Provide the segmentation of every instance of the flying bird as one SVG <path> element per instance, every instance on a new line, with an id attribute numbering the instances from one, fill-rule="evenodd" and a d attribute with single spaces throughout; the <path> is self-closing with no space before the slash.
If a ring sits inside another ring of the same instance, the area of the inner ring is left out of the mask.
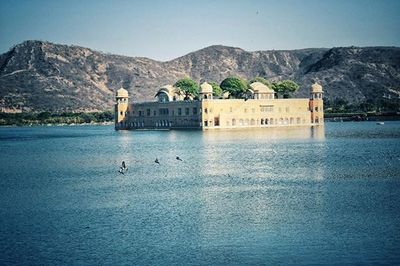
<path id="1" fill-rule="evenodd" d="M 176 160 L 183 161 L 179 156 L 176 156 Z"/>

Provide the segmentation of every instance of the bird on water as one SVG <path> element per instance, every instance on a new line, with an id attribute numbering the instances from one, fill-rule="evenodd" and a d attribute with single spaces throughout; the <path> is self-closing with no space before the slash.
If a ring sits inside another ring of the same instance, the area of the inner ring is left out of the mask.
<path id="1" fill-rule="evenodd" d="M 160 165 L 160 163 L 157 157 L 155 160 L 155 164 L 156 163 Z"/>
<path id="2" fill-rule="evenodd" d="M 122 163 L 118 172 L 121 174 L 125 174 L 125 172 L 126 172 L 128 168 L 127 168 L 125 163 L 123 160 Z"/>

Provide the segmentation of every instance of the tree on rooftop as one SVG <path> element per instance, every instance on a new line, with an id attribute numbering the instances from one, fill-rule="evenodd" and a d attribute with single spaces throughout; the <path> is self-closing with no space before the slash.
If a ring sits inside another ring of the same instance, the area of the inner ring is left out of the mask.
<path id="1" fill-rule="evenodd" d="M 271 88 L 278 94 L 283 96 L 283 98 L 290 98 L 290 97 L 294 92 L 298 90 L 300 86 L 296 83 L 294 81 L 288 80 L 282 80 L 284 81 L 276 82 L 272 83 L 272 87 Z"/>
<path id="2" fill-rule="evenodd" d="M 231 97 L 235 98 L 239 98 L 243 96 L 243 94 L 247 91 L 248 87 L 247 82 L 242 79 L 238 77 L 228 77 L 221 82 L 220 86 L 223 91 L 229 92 L 230 96 Z"/>
<path id="3" fill-rule="evenodd" d="M 178 80 L 174 85 L 174 86 L 179 88 L 184 94 L 185 95 L 184 100 L 189 100 L 190 98 L 190 96 L 195 97 L 197 96 L 199 91 L 199 87 L 197 83 L 191 79 L 189 78 L 185 78 Z"/>

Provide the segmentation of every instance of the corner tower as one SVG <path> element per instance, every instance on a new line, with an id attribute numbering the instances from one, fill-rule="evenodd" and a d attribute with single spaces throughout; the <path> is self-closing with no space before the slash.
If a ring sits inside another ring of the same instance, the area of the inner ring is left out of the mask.
<path id="1" fill-rule="evenodd" d="M 128 91 L 122 88 L 121 88 L 117 90 L 116 95 L 116 102 L 117 102 L 115 106 L 115 121 L 116 127 L 121 124 L 124 120 L 126 116 L 128 108 L 128 101 L 129 97 L 128 95 Z"/>
<path id="2" fill-rule="evenodd" d="M 311 92 L 310 97 L 309 106 L 311 113 L 311 123 L 316 124 L 323 124 L 324 120 L 323 101 L 323 93 L 322 86 L 316 82 L 311 86 Z"/>

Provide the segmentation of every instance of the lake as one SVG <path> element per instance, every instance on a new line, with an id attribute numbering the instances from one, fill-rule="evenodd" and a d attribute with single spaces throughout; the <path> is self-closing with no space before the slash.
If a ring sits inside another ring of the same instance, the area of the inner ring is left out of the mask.
<path id="1" fill-rule="evenodd" d="M 400 122 L 386 122 L 382 127 L 373 122 L 326 123 L 324 127 L 315 127 L 222 131 L 115 131 L 109 126 L 37 127 L 0 127 L 0 264 L 102 264 L 149 265 L 192 264 L 196 265 L 289 264 L 400 264 Z M 117 172 L 122 161 L 126 162 L 128 169 L 124 176 Z M 157 157 L 161 165 L 153 163 Z"/>

